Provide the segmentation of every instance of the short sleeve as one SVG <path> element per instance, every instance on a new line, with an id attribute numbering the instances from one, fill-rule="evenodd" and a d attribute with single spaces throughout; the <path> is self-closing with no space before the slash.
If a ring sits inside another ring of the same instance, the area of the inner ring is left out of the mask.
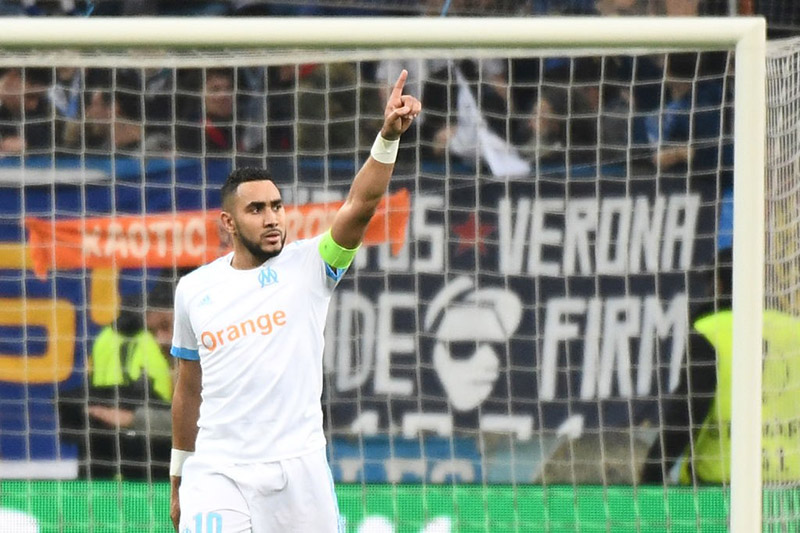
<path id="1" fill-rule="evenodd" d="M 172 346 L 170 352 L 172 356 L 183 359 L 192 360 L 199 360 L 199 355 L 197 339 L 192 329 L 187 304 L 186 306 L 185 284 L 180 281 L 176 289 L 175 300 L 173 337 Z"/>

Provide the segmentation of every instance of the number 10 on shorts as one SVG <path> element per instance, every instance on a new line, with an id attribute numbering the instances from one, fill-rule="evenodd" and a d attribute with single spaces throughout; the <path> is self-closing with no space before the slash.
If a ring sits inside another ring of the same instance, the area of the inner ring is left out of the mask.
<path id="1" fill-rule="evenodd" d="M 194 517 L 194 522 L 195 526 L 193 531 L 186 527 L 182 533 L 222 533 L 222 516 L 216 512 L 210 512 L 205 515 L 205 528 L 203 527 L 204 519 L 203 513 L 197 513 Z"/>

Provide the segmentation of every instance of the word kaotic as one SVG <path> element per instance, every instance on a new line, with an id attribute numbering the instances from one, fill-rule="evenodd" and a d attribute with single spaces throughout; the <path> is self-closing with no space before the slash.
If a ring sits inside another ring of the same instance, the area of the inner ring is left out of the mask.
<path id="1" fill-rule="evenodd" d="M 270 335 L 273 331 L 275 327 L 280 327 L 286 325 L 286 315 L 284 311 L 280 310 L 271 313 L 267 313 L 260 315 L 253 319 L 247 319 L 237 324 L 233 324 L 223 328 L 215 332 L 209 331 L 202 332 L 200 339 L 203 346 L 212 352 L 218 347 L 222 346 L 227 342 L 233 342 L 239 339 L 258 332 L 262 335 Z"/>

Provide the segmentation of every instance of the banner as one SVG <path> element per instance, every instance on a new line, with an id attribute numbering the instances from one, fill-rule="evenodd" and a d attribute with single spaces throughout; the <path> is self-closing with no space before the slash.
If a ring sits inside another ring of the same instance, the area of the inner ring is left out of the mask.
<path id="1" fill-rule="evenodd" d="M 639 486 L 635 491 L 631 487 L 513 486 L 448 485 L 436 486 L 415 484 L 395 485 L 338 484 L 336 490 L 340 512 L 345 519 L 347 532 L 392 533 L 425 533 L 507 531 L 546 531 L 564 533 L 587 530 L 668 532 L 682 525 L 693 531 L 726 531 L 728 499 L 725 489 L 719 487 L 677 488 Z M 37 531 L 42 533 L 95 530 L 128 532 L 155 531 L 172 531 L 169 516 L 169 484 L 165 483 L 72 482 L 4 482 L 0 484 L 0 519 L 6 518 L 3 523 L 32 524 L 29 530 L 20 528 L 14 531 Z M 794 493 L 776 495 L 791 508 Z M 765 516 L 776 515 L 766 504 L 775 498 L 765 497 Z M 190 533 L 206 533 L 204 529 Z"/>
<path id="2" fill-rule="evenodd" d="M 30 217 L 25 220 L 35 273 L 43 278 L 50 269 L 74 269 L 104 267 L 129 268 L 188 266 L 198 266 L 227 253 L 231 249 L 228 237 L 219 220 L 220 210 L 204 211 L 180 211 L 163 214 L 144 213 L 140 215 L 92 217 L 67 220 L 52 220 Z M 395 255 L 404 245 L 409 213 L 409 191 L 403 189 L 382 200 L 367 229 L 364 240 L 366 246 L 389 242 Z M 342 201 L 291 206 L 286 206 L 287 242 L 315 236 L 329 228 Z"/>
<path id="3" fill-rule="evenodd" d="M 415 191 L 408 246 L 395 257 L 370 250 L 354 276 L 347 275 L 333 297 L 326 330 L 326 367 L 329 377 L 325 398 L 328 420 L 335 435 L 381 435 L 394 429 L 406 439 L 429 434 L 450 438 L 484 432 L 509 435 L 518 442 L 579 437 L 599 431 L 658 425 L 659 399 L 677 389 L 685 363 L 693 302 L 703 303 L 708 293 L 707 275 L 715 253 L 714 190 L 705 184 L 689 184 L 685 178 L 623 179 L 602 176 L 592 179 L 517 180 L 499 183 L 450 180 L 452 192 L 443 195 L 430 179 Z M 619 452 L 632 461 L 627 439 Z M 535 481 L 535 470 L 526 481 Z"/>

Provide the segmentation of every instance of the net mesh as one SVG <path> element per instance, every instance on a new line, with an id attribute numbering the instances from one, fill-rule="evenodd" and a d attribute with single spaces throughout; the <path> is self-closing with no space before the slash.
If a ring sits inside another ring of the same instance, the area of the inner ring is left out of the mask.
<path id="1" fill-rule="evenodd" d="M 797 212 L 797 186 L 798 152 L 795 146 L 798 140 L 798 62 L 800 58 L 800 40 L 790 39 L 770 43 L 767 60 L 767 84 L 768 98 L 766 199 L 767 229 L 765 307 L 792 316 L 798 316 L 798 285 L 797 244 L 798 229 Z M 798 491 L 798 477 L 778 475 L 796 465 L 800 451 L 794 439 L 798 422 L 798 412 L 792 407 L 767 409 L 768 403 L 779 397 L 792 398 L 800 386 L 795 373 L 800 356 L 795 345 L 765 338 L 766 344 L 763 380 L 764 413 L 764 460 L 781 465 L 777 475 L 765 472 L 765 529 L 771 531 L 784 531 L 796 528 L 800 520 L 797 497 Z M 784 440 L 775 437 L 775 433 L 789 436 Z M 771 445 L 771 441 L 781 442 L 781 447 Z"/>
<path id="2" fill-rule="evenodd" d="M 0 507 L 16 525 L 36 521 L 44 531 L 159 530 L 169 527 L 166 479 L 169 445 L 170 367 L 158 349 L 137 353 L 136 335 L 148 329 L 157 344 L 168 344 L 170 296 L 178 276 L 229 249 L 215 222 L 220 184 L 234 166 L 267 166 L 290 208 L 289 239 L 319 231 L 324 204 L 342 199 L 380 126 L 385 92 L 402 68 L 409 69 L 408 91 L 422 96 L 425 112 L 404 137 L 385 213 L 334 296 L 327 324 L 323 407 L 330 460 L 342 510 L 352 531 L 462 531 L 603 529 L 612 531 L 725 530 L 728 513 L 726 480 L 682 476 L 715 392 L 705 381 L 715 374 L 715 360 L 701 357 L 691 320 L 702 307 L 723 305 L 708 288 L 720 249 L 730 247 L 732 56 L 728 53 L 545 54 L 430 50 L 417 53 L 325 52 L 115 53 L 3 54 L 0 181 L 2 189 L 0 307 L 0 413 L 3 478 Z M 775 246 L 791 251 L 792 199 L 771 210 Z M 795 94 L 797 69 L 784 69 L 780 95 Z M 772 255 L 778 277 L 791 285 L 792 267 Z M 780 485 L 775 501 L 783 510 L 791 499 Z M 147 360 L 136 373 L 116 361 Z M 793 515 L 784 513 L 773 523 L 792 524 Z"/>

